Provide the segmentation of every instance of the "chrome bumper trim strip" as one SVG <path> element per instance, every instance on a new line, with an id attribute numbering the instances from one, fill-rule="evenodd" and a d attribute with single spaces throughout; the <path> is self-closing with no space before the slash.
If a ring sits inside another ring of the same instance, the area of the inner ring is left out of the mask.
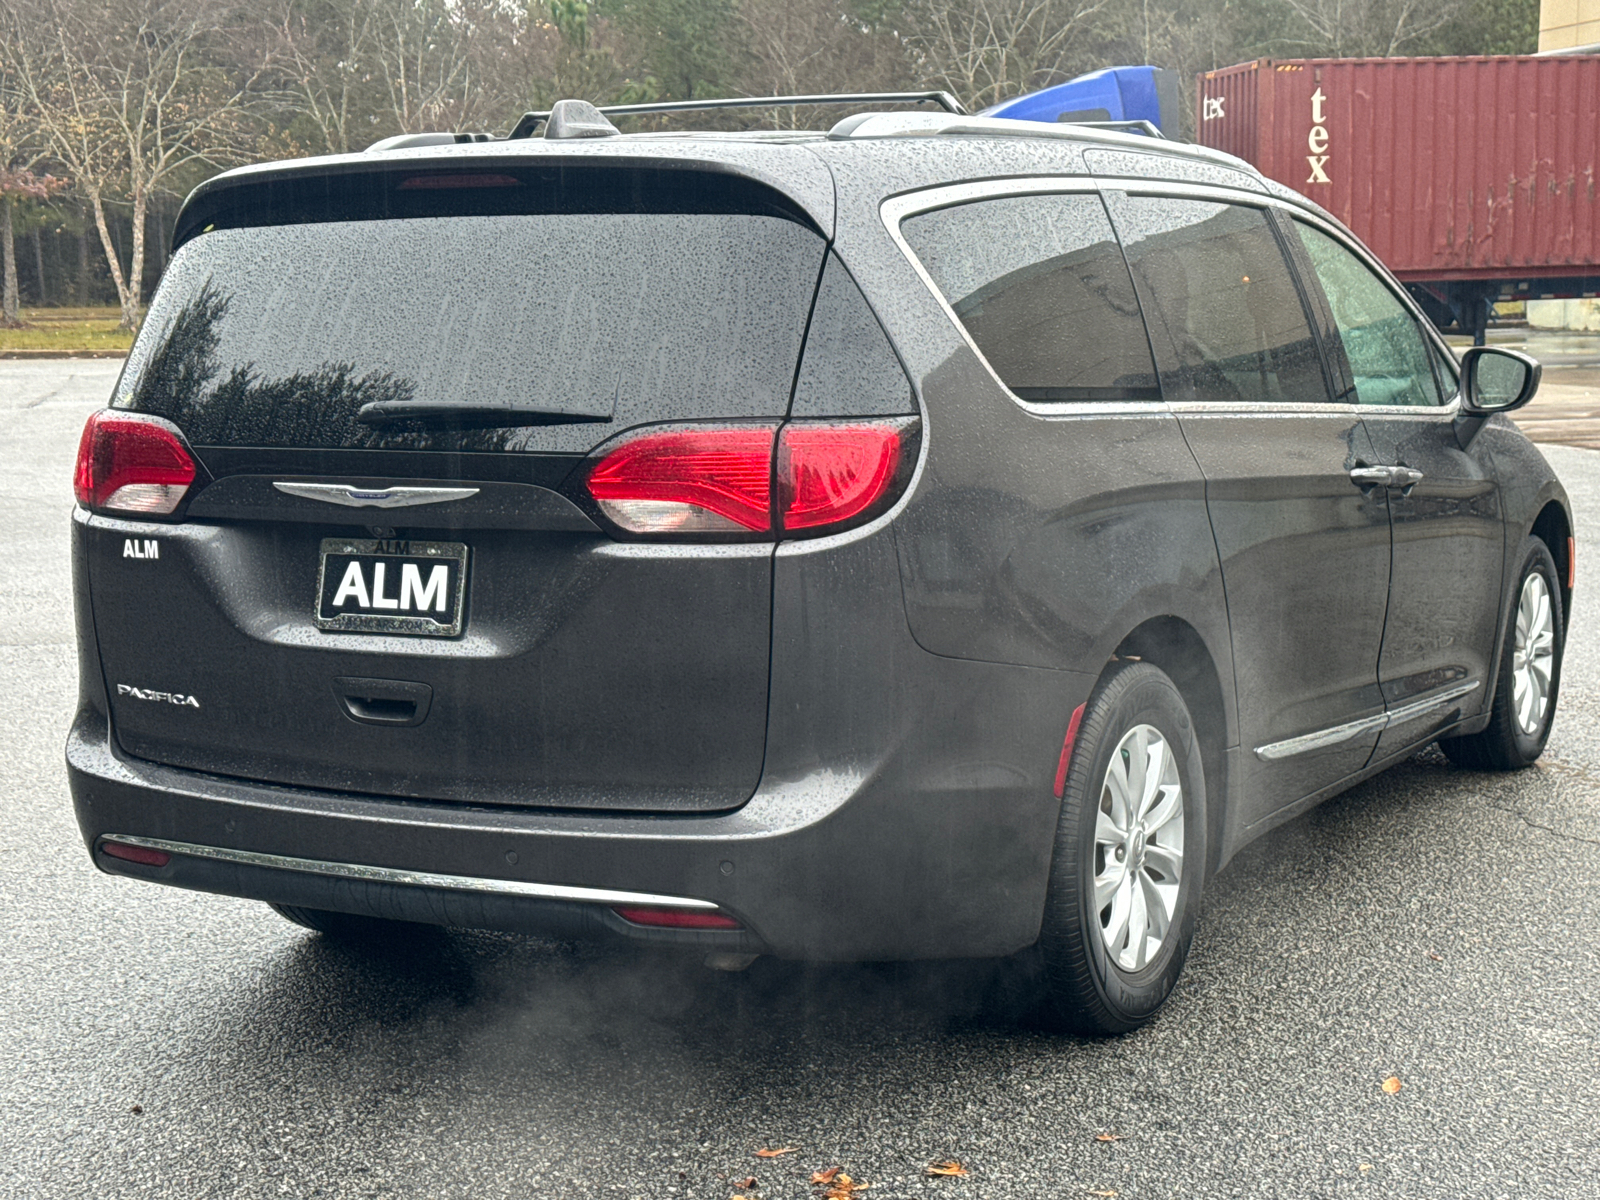
<path id="1" fill-rule="evenodd" d="M 1480 686 L 1479 681 L 1471 681 L 1385 713 L 1338 725 L 1257 748 L 1254 753 L 1262 761 L 1275 761 L 1347 741 L 1361 734 L 1375 730 L 1384 730 L 1410 721 L 1442 707 L 1474 691 Z"/>
<path id="2" fill-rule="evenodd" d="M 707 900 L 606 889 L 443 874 L 357 864 L 331 862 L 118 834 L 104 834 L 100 839 L 164 852 L 226 862 L 365 881 L 439 888 L 462 891 L 606 905 L 630 905 L 714 911 L 720 906 Z"/>

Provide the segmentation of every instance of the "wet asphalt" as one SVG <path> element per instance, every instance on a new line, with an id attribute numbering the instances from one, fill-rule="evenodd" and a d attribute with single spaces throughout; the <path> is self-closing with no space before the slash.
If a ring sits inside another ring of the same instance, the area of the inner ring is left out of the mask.
<path id="1" fill-rule="evenodd" d="M 879 1198 L 1146 1197 L 1600 1197 L 1600 648 L 1585 531 L 1600 527 L 1600 454 L 1555 446 L 1548 451 L 1578 506 L 1580 575 L 1560 712 L 1545 762 L 1516 776 L 1467 773 L 1428 753 L 1328 803 L 1249 848 L 1211 883 L 1186 977 L 1154 1026 L 1116 1041 L 1088 1042 L 1013 1029 L 982 1013 L 989 966 L 811 967 L 763 961 L 744 974 L 716 974 L 692 963 L 472 933 L 438 933 L 404 949 L 358 952 L 329 945 L 253 903 L 173 891 L 97 874 L 78 839 L 63 774 L 62 745 L 76 690 L 67 551 L 71 461 L 84 416 L 107 398 L 117 362 L 0 362 L 0 863 L 0 1196 L 709 1198 L 814 1196 L 810 1172 L 838 1165 Z M 966 1178 L 927 1179 L 926 1166 L 953 1157 L 968 1167 Z M 797 1150 L 760 1160 L 757 1148 Z"/>

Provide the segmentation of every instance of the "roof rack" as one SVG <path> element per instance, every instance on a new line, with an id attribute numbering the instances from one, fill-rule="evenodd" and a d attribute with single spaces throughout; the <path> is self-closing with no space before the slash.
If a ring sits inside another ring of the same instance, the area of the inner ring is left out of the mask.
<path id="1" fill-rule="evenodd" d="M 606 116 L 728 109 L 741 109 L 809 105 L 848 105 L 902 103 L 936 103 L 949 113 L 963 116 L 971 115 L 955 96 L 944 91 L 775 96 L 658 102 L 635 104 L 599 106 L 598 111 Z M 507 136 L 507 140 L 532 137 L 539 125 L 549 119 L 551 111 L 525 112 Z"/>
<path id="2" fill-rule="evenodd" d="M 1155 123 L 1147 119 L 1071 121 L 1058 120 L 1058 124 L 1069 124 L 1079 127 L 1101 129 L 1117 132 L 1137 133 L 1156 138 L 1166 140 L 1165 135 Z"/>

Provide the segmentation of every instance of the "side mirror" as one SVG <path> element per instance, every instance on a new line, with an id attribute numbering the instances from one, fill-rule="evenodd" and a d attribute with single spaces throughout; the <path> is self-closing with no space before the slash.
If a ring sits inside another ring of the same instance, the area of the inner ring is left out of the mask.
<path id="1" fill-rule="evenodd" d="M 1536 393 L 1543 370 L 1538 361 L 1524 353 L 1492 347 L 1471 347 L 1462 354 L 1461 414 L 1470 417 L 1485 417 L 1518 409 L 1530 401 Z"/>

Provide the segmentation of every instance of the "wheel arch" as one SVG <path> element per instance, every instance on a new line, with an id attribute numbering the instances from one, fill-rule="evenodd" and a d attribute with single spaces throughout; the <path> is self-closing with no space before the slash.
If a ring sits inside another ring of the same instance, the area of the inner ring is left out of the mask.
<path id="1" fill-rule="evenodd" d="M 1572 523 L 1564 506 L 1558 499 L 1551 499 L 1544 505 L 1532 525 L 1531 534 L 1545 543 L 1556 564 L 1562 603 L 1561 613 L 1570 614 L 1573 573 Z"/>
<path id="2" fill-rule="evenodd" d="M 1207 803 L 1207 875 L 1213 873 L 1220 864 L 1225 833 L 1228 790 L 1226 747 L 1231 744 L 1223 681 L 1214 657 L 1198 631 L 1183 618 L 1169 615 L 1147 619 L 1123 638 L 1116 648 L 1114 660 L 1137 659 L 1158 667 L 1174 682 L 1190 712 L 1199 737 Z"/>

